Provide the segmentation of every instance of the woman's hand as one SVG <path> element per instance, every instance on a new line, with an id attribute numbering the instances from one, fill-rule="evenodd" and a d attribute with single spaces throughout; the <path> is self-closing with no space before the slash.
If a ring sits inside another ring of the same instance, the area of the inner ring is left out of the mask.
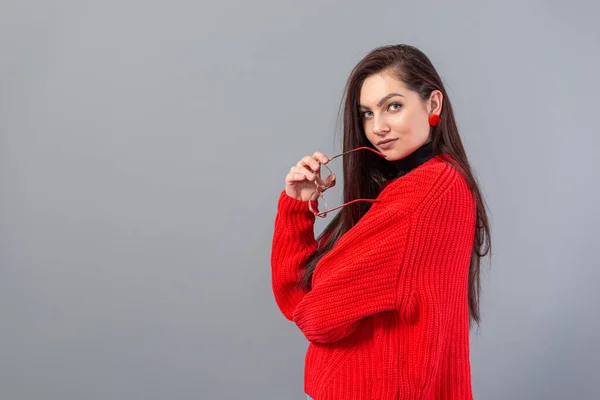
<path id="1" fill-rule="evenodd" d="M 317 188 L 317 184 L 324 186 L 331 187 L 335 185 L 335 175 L 329 176 L 325 182 L 320 178 L 320 168 L 321 164 L 325 164 L 330 160 L 322 152 L 316 152 L 311 156 L 306 156 L 299 160 L 297 164 L 291 168 L 285 179 L 286 185 L 285 190 L 287 195 L 297 200 L 308 201 Z"/>

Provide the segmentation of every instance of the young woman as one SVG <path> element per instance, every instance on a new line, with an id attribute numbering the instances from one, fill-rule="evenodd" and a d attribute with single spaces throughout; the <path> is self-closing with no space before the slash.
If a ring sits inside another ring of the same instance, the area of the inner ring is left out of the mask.
<path id="1" fill-rule="evenodd" d="M 480 261 L 490 250 L 490 232 L 485 205 L 463 147 L 451 105 L 441 79 L 427 56 L 411 45 L 394 45 L 375 49 L 359 62 L 349 77 L 344 98 L 343 145 L 344 205 L 317 239 L 314 234 L 315 217 L 324 215 L 315 201 L 323 191 L 335 184 L 335 174 L 325 179 L 320 175 L 321 167 L 331 160 L 320 151 L 303 158 L 291 168 L 279 198 L 273 239 L 271 260 L 274 297 L 283 315 L 297 324 L 310 343 L 306 354 L 304 387 L 309 399 L 324 400 L 401 399 L 472 400 L 469 354 L 469 331 L 472 322 L 479 323 Z"/>

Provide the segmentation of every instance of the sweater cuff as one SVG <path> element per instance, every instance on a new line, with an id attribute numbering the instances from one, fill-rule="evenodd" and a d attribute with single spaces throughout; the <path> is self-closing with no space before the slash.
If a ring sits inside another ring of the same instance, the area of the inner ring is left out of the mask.
<path id="1" fill-rule="evenodd" d="M 280 195 L 278 202 L 278 211 L 280 218 L 280 222 L 282 222 L 288 231 L 296 238 L 301 240 L 303 244 L 309 245 L 314 243 L 314 225 L 316 217 L 310 210 L 308 205 L 308 201 L 297 200 L 287 195 L 284 189 Z M 313 201 L 313 209 L 316 209 L 317 203 Z"/>

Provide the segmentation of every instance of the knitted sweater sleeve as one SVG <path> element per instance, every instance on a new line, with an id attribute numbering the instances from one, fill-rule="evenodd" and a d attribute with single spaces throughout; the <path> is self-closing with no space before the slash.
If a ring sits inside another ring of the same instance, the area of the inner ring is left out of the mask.
<path id="1" fill-rule="evenodd" d="M 317 245 L 313 232 L 314 216 L 309 211 L 306 203 L 292 199 L 283 193 L 279 201 L 279 211 L 276 219 L 272 255 L 272 281 L 276 300 L 284 315 L 296 323 L 309 341 L 317 343 L 328 343 L 343 339 L 354 331 L 362 319 L 374 314 L 398 309 L 405 297 L 398 283 L 399 270 L 406 245 L 406 237 L 409 225 L 408 206 L 392 200 L 382 201 L 373 205 L 367 214 L 339 240 L 331 251 L 321 259 L 314 273 L 312 288 L 308 293 L 295 287 L 307 259 L 315 250 Z"/>
<path id="2" fill-rule="evenodd" d="M 290 197 L 283 190 L 279 198 L 277 215 L 275 219 L 275 224 L 272 242 L 271 259 L 271 266 L 272 286 L 275 300 L 280 310 L 288 320 L 292 320 L 293 312 L 306 293 L 307 292 L 297 286 L 307 260 L 317 247 L 317 243 L 314 236 L 314 227 L 315 217 L 309 210 L 307 202 L 297 200 Z"/>

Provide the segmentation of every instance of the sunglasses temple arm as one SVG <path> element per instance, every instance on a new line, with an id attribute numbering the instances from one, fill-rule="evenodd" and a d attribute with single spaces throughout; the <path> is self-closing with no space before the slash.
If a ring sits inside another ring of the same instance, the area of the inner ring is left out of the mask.
<path id="1" fill-rule="evenodd" d="M 374 149 L 364 146 L 366 147 L 360 147 L 344 152 L 333 157 L 329 159 L 329 161 L 347 154 L 360 150 L 367 150 L 380 156 L 384 158 L 388 156 Z"/>
<path id="2" fill-rule="evenodd" d="M 381 201 L 377 199 L 357 199 L 333 208 L 325 211 L 316 213 L 315 215 L 319 217 L 323 218 L 329 213 L 334 211 L 351 204 L 359 202 L 366 202 L 375 203 Z"/>

